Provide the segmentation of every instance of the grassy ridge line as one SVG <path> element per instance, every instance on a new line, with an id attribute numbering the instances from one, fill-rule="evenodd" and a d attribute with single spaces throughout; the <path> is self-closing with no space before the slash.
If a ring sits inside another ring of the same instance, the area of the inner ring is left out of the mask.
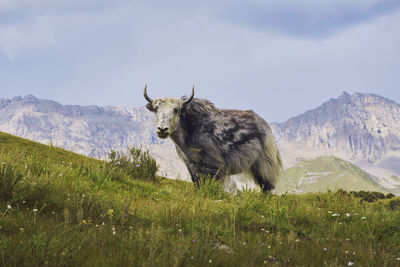
<path id="1" fill-rule="evenodd" d="M 27 154 L 33 154 L 38 157 L 37 160 L 43 160 L 47 158 L 52 158 L 56 161 L 67 161 L 77 163 L 84 162 L 93 164 L 101 162 L 96 159 L 87 157 L 83 155 L 77 154 L 73 152 L 65 150 L 61 148 L 46 145 L 19 137 L 15 136 L 2 132 L 0 132 L 0 151 L 3 153 L 14 151 L 23 151 Z"/>
<path id="2" fill-rule="evenodd" d="M 0 266 L 155 266 L 246 266 L 275 265 L 296 266 L 347 265 L 351 262 L 361 266 L 396 266 L 400 257 L 400 212 L 395 201 L 386 199 L 369 204 L 344 192 L 317 194 L 269 196 L 248 190 L 235 195 L 223 193 L 218 183 L 208 182 L 199 190 L 195 190 L 191 183 L 170 180 L 148 181 L 132 177 L 117 165 L 91 159 L 65 151 L 53 156 L 49 147 L 27 141 L 21 147 L 21 140 L 8 136 L 7 142 L 8 150 L 0 153 Z M 143 162 L 137 168 L 145 168 L 147 163 Z M 9 190 L 3 190 L 7 185 Z"/>

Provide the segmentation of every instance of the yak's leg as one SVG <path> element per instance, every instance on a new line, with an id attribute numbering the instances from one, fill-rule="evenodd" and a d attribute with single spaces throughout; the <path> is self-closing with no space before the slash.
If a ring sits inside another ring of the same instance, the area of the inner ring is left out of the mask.
<path id="1" fill-rule="evenodd" d="M 178 154 L 185 164 L 191 176 L 193 183 L 199 188 L 201 178 L 202 179 L 211 178 L 218 180 L 224 175 L 223 160 L 217 157 L 217 153 L 213 154 L 197 149 L 186 149 L 185 152 L 176 145 Z"/>
<path id="2" fill-rule="evenodd" d="M 218 180 L 221 179 L 223 171 L 221 167 L 213 166 L 206 166 L 208 167 L 200 166 L 196 165 L 198 164 L 194 164 L 189 163 L 187 166 L 193 182 L 198 188 L 200 186 L 201 182 L 205 183 L 205 179 L 214 179 Z"/>
<path id="3" fill-rule="evenodd" d="M 265 164 L 263 164 L 257 160 L 251 167 L 251 171 L 256 181 L 260 186 L 262 188 L 263 192 L 269 192 L 276 187 L 269 181 L 268 176 L 267 170 L 265 166 Z"/>

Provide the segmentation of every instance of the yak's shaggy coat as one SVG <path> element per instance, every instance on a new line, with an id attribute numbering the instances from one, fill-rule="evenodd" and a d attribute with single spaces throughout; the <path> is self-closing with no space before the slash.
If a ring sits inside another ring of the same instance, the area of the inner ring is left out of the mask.
<path id="1" fill-rule="evenodd" d="M 177 152 L 185 163 L 190 173 L 193 183 L 198 184 L 201 176 L 209 176 L 217 179 L 247 171 L 251 172 L 256 183 L 258 183 L 264 191 L 269 191 L 274 188 L 282 169 L 282 161 L 271 130 L 267 123 L 259 116 L 251 110 L 244 111 L 238 110 L 221 110 L 217 108 L 209 101 L 202 99 L 179 99 L 163 98 L 150 102 L 147 106 L 150 110 L 156 113 L 157 119 L 157 133 L 165 139 L 164 130 L 168 130 L 169 135 L 176 145 Z M 169 121 L 173 121 L 177 125 L 164 124 Z M 145 99 L 152 100 L 147 95 L 145 90 Z M 175 112 L 165 112 L 173 108 Z M 160 120 L 165 123 L 160 127 Z M 167 116 L 178 116 L 172 119 Z"/>

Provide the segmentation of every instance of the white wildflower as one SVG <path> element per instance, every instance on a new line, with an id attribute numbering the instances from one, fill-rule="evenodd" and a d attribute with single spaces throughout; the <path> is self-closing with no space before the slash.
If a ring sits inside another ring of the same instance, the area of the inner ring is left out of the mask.
<path id="1" fill-rule="evenodd" d="M 346 216 L 348 217 L 352 216 L 348 213 L 346 213 Z"/>
<path id="2" fill-rule="evenodd" d="M 327 251 L 327 248 L 322 249 L 325 251 Z"/>
<path id="3" fill-rule="evenodd" d="M 334 217 L 338 216 L 338 214 L 334 213 L 336 214 L 333 214 L 330 216 Z"/>
<path id="4" fill-rule="evenodd" d="M 34 214 L 35 213 L 39 210 L 35 208 L 33 210 Z"/>
<path id="5" fill-rule="evenodd" d="M 361 219 L 365 220 L 367 218 L 365 217 L 361 217 Z"/>
<path id="6" fill-rule="evenodd" d="M 209 263 L 212 263 L 212 260 L 210 258 Z"/>
<path id="7" fill-rule="evenodd" d="M 350 261 L 348 264 L 348 266 L 350 266 L 354 265 L 354 263 Z"/>
<path id="8" fill-rule="evenodd" d="M 12 209 L 11 205 L 7 205 L 7 209 Z"/>

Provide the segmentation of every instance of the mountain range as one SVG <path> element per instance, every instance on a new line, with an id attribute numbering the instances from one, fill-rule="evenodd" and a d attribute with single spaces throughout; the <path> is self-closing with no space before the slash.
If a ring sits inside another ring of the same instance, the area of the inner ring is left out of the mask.
<path id="1" fill-rule="evenodd" d="M 336 99 L 331 99 L 314 109 L 292 118 L 283 123 L 271 124 L 281 150 L 286 166 L 293 166 L 301 158 L 313 158 L 324 155 L 332 155 L 348 161 L 371 173 L 374 180 L 385 188 L 394 189 L 400 186 L 397 176 L 400 176 L 400 105 L 390 100 L 377 95 L 356 93 L 351 95 L 345 92 Z"/>
<path id="2" fill-rule="evenodd" d="M 281 123 L 271 123 L 270 125 L 274 133 L 283 158 L 285 169 L 298 168 L 304 160 L 317 159 L 322 160 L 321 156 L 334 156 L 356 165 L 369 173 L 368 177 L 383 190 L 400 193 L 400 129 L 400 105 L 390 100 L 377 95 L 357 93 L 352 95 L 344 92 L 340 97 L 331 99 L 314 109 Z M 121 107 L 110 107 L 65 105 L 49 100 L 39 99 L 30 94 L 24 97 L 17 96 L 11 99 L 0 99 L 0 131 L 23 137 L 43 143 L 57 146 L 93 157 L 104 158 L 111 149 L 124 150 L 130 146 L 146 146 L 160 163 L 160 173 L 171 178 L 187 180 L 189 176 L 184 165 L 177 157 L 174 146 L 171 141 L 158 139 L 154 130 L 154 115 L 144 107 L 128 109 Z"/>

